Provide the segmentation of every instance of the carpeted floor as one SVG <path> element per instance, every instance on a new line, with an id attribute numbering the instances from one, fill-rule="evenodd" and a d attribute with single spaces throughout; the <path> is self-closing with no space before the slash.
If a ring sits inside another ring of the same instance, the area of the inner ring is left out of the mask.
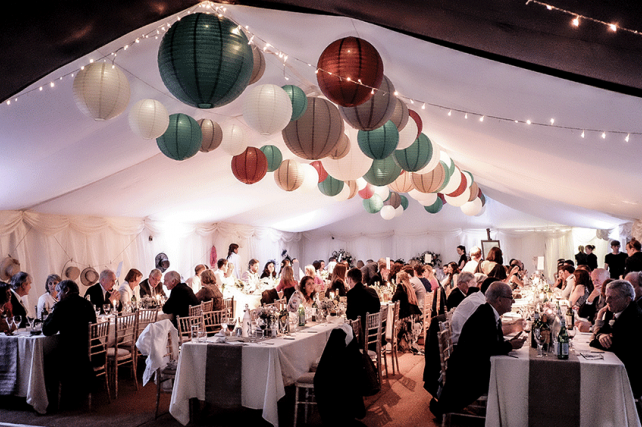
<path id="1" fill-rule="evenodd" d="M 100 390 L 94 394 L 93 410 L 70 410 L 44 415 L 38 415 L 26 404 L 25 399 L 0 396 L 0 427 L 14 425 L 57 427 L 74 427 L 79 426 L 108 427 L 182 427 L 168 412 L 170 394 L 162 394 L 160 406 L 163 415 L 154 421 L 156 390 L 154 383 L 135 391 L 133 380 L 129 378 L 128 372 L 123 372 L 120 379 L 119 398 L 109 404 L 105 390 Z M 424 390 L 422 381 L 424 358 L 408 353 L 399 357 L 401 373 L 384 380 L 381 392 L 374 396 L 366 398 L 367 415 L 362 421 L 367 427 L 422 426 L 438 426 L 428 407 L 431 396 Z M 270 426 L 261 417 L 260 411 L 246 410 L 241 413 L 212 415 L 201 408 L 197 413 L 197 417 L 191 425 L 230 426 L 252 425 L 257 426 Z M 293 387 L 287 387 L 285 397 L 279 401 L 280 426 L 291 426 L 293 422 L 294 392 Z M 482 426 L 484 421 L 453 420 L 452 426 Z M 320 417 L 313 410 L 307 425 L 321 426 Z M 300 424 L 303 425 L 302 412 L 299 416 Z"/>

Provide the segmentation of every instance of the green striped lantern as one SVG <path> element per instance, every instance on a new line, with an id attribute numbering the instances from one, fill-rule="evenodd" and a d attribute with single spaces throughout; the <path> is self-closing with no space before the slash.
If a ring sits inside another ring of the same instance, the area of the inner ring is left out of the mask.
<path id="1" fill-rule="evenodd" d="M 378 213 L 382 209 L 384 205 L 383 201 L 379 195 L 375 194 L 368 199 L 364 199 L 362 202 L 365 210 L 371 214 Z"/>
<path id="2" fill-rule="evenodd" d="M 394 160 L 392 155 L 382 160 L 373 160 L 371 167 L 363 177 L 370 184 L 377 186 L 384 186 L 392 183 L 398 178 L 401 173 L 401 169 Z"/>
<path id="3" fill-rule="evenodd" d="M 445 171 L 445 175 L 444 180 L 442 184 L 435 192 L 439 193 L 440 192 L 447 186 L 450 180 L 452 173 L 447 165 L 443 161 L 439 161 Z M 454 166 L 453 169 L 454 171 Z"/>
<path id="4" fill-rule="evenodd" d="M 431 205 L 427 206 L 424 206 L 424 209 L 428 212 L 432 214 L 436 214 L 437 213 L 441 210 L 443 206 L 443 202 L 441 198 L 438 197 L 435 202 Z"/>
<path id="5" fill-rule="evenodd" d="M 332 197 L 338 195 L 342 190 L 344 186 L 344 182 L 336 179 L 329 175 L 322 182 L 318 183 L 318 187 L 321 193 L 327 196 Z"/>
<path id="6" fill-rule="evenodd" d="M 400 195 L 401 201 L 401 205 L 405 211 L 408 208 L 409 202 L 407 197 L 403 195 Z"/>
<path id="7" fill-rule="evenodd" d="M 306 112 L 308 104 L 307 96 L 303 90 L 297 86 L 293 85 L 286 85 L 281 87 L 287 93 L 291 100 L 292 104 L 292 112 L 291 121 L 297 120 Z"/>
<path id="8" fill-rule="evenodd" d="M 165 133 L 156 139 L 158 147 L 163 154 L 172 159 L 180 161 L 192 157 L 198 152 L 201 147 L 202 139 L 202 132 L 200 126 L 196 120 L 185 114 L 180 113 L 178 114 L 173 114 L 169 116 L 169 126 Z"/>
<path id="9" fill-rule="evenodd" d="M 408 148 L 401 150 L 395 150 L 394 154 L 394 158 L 397 164 L 404 170 L 410 172 L 417 172 L 427 165 L 431 158 L 433 153 L 432 143 L 425 134 L 421 133 L 417 139 Z"/>
<path id="10" fill-rule="evenodd" d="M 158 66 L 163 83 L 174 96 L 185 104 L 198 108 L 207 109 L 223 106 L 235 100 L 248 86 L 253 70 L 253 54 L 246 35 L 230 19 L 202 13 L 189 14 L 173 25 L 163 37 L 158 53 Z"/>
<path id="11" fill-rule="evenodd" d="M 283 158 L 281 152 L 279 148 L 273 145 L 266 145 L 260 148 L 260 149 L 265 155 L 267 159 L 268 163 L 268 167 L 267 171 L 272 172 L 279 168 Z"/>
<path id="12" fill-rule="evenodd" d="M 376 129 L 369 131 L 358 131 L 358 143 L 362 152 L 371 159 L 378 160 L 384 159 L 390 156 L 395 150 L 398 144 L 399 138 L 399 132 L 393 122 L 388 120 L 384 125 Z"/>

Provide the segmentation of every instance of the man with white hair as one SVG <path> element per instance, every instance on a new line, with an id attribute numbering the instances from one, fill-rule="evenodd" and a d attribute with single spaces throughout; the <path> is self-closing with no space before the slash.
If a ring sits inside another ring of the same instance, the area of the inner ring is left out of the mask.
<path id="1" fill-rule="evenodd" d="M 176 320 L 176 316 L 185 317 L 189 316 L 189 307 L 201 304 L 191 288 L 184 283 L 181 283 L 179 273 L 175 271 L 170 271 L 165 273 L 164 280 L 165 285 L 170 292 L 170 296 L 163 307 L 163 312 L 169 314 L 174 314 L 173 321 L 175 327 L 177 323 Z"/>
<path id="2" fill-rule="evenodd" d="M 475 246 L 471 250 L 470 254 L 471 258 L 460 271 L 465 272 L 469 272 L 474 274 L 481 259 L 482 253 L 480 247 Z"/>
<path id="3" fill-rule="evenodd" d="M 579 317 L 587 319 L 589 322 L 594 323 L 595 314 L 607 304 L 605 298 L 602 294 L 603 282 L 609 278 L 609 271 L 603 268 L 595 268 L 590 274 L 591 279 L 594 286 L 594 290 L 590 294 L 586 302 L 579 307 L 578 312 Z"/>
<path id="4" fill-rule="evenodd" d="M 456 290 L 455 288 L 449 295 L 446 303 L 449 310 L 451 310 L 456 307 L 467 297 L 468 293 L 470 287 L 476 287 L 476 281 L 473 273 L 469 272 L 461 272 L 457 280 Z"/>
<path id="5" fill-rule="evenodd" d="M 114 305 L 115 307 L 119 304 L 120 298 L 120 294 L 117 289 L 113 289 L 116 282 L 116 275 L 112 270 L 106 269 L 101 272 L 100 274 L 98 283 L 88 288 L 84 295 L 85 298 L 89 297 L 90 302 L 103 312 L 103 305 L 106 304 Z"/>

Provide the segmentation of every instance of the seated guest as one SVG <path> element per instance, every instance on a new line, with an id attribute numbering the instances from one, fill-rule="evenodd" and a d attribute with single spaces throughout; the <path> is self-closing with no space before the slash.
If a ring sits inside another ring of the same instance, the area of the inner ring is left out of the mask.
<path id="1" fill-rule="evenodd" d="M 634 396 L 638 397 L 642 395 L 642 366 L 639 361 L 642 354 L 642 340 L 640 340 L 640 331 L 642 331 L 642 309 L 634 302 L 635 292 L 632 285 L 624 280 L 615 280 L 607 285 L 606 294 L 606 312 L 603 325 L 598 331 L 594 332 L 594 338 L 590 346 L 615 353 L 625 366 Z"/>
<path id="2" fill-rule="evenodd" d="M 208 269 L 201 273 L 201 278 L 200 276 L 202 287 L 196 294 L 197 299 L 202 302 L 213 300 L 213 306 L 212 311 L 217 311 L 225 309 L 224 298 L 217 284 L 216 277 L 213 271 Z"/>
<path id="3" fill-rule="evenodd" d="M 84 295 L 85 298 L 89 297 L 90 302 L 104 313 L 103 306 L 105 304 L 110 304 L 114 306 L 120 299 L 120 295 L 119 291 L 113 289 L 116 281 L 116 275 L 112 270 L 106 269 L 101 272 L 99 278 L 99 282 L 88 288 Z"/>
<path id="4" fill-rule="evenodd" d="M 58 301 L 56 288 L 57 284 L 61 281 L 61 277 L 56 274 L 52 274 L 47 277 L 45 285 L 46 292 L 39 297 L 37 305 L 37 311 L 36 315 L 38 318 L 42 318 L 43 313 L 46 315 L 50 314 L 53 307 Z"/>
<path id="5" fill-rule="evenodd" d="M 321 265 L 319 261 L 315 261 L 315 264 L 309 265 L 305 266 L 305 275 L 313 278 L 315 289 L 317 293 L 321 293 L 325 292 L 325 284 L 323 279 L 319 276 L 319 270 L 314 266 L 316 265 L 320 266 Z"/>
<path id="6" fill-rule="evenodd" d="M 468 271 L 466 272 L 476 273 L 478 265 L 481 259 L 482 253 L 480 247 L 474 246 L 471 250 L 470 254 L 471 258 L 464 266 L 461 270 L 461 272 Z"/>
<path id="7" fill-rule="evenodd" d="M 458 276 L 459 272 L 458 266 L 456 262 L 449 262 L 444 268 L 445 276 L 441 283 L 445 291 L 447 296 L 451 293 L 453 289 L 455 289 Z"/>
<path id="8" fill-rule="evenodd" d="M 277 292 L 282 292 L 288 302 L 290 298 L 295 291 L 297 283 L 294 279 L 293 274 L 293 270 L 291 266 L 287 265 L 283 267 L 280 281 L 276 288 Z"/>
<path id="9" fill-rule="evenodd" d="M 424 271 L 423 275 L 430 283 L 430 291 L 434 291 L 440 287 L 440 284 L 438 280 L 435 276 L 434 273 L 434 269 L 432 265 L 428 264 L 427 264 L 425 265 L 424 266 Z"/>
<path id="10" fill-rule="evenodd" d="M 11 331 L 6 321 L 5 312 L 5 307 L 10 304 L 11 294 L 10 285 L 6 283 L 0 281 L 0 332 L 4 332 L 10 335 Z"/>
<path id="11" fill-rule="evenodd" d="M 574 283 L 574 287 L 569 298 L 569 302 L 572 307 L 575 306 L 579 307 L 585 303 L 589 296 L 592 292 L 594 288 L 590 278 L 589 272 L 583 269 L 578 269 L 573 273 L 575 277 Z"/>
<path id="12" fill-rule="evenodd" d="M 59 283 L 60 295 L 60 300 L 43 324 L 43 334 L 49 336 L 60 332 L 60 343 L 57 347 L 55 358 L 56 373 L 61 384 L 62 405 L 75 406 L 83 404 L 89 391 L 94 377 L 94 373 L 88 357 L 88 324 L 96 322 L 96 314 L 91 303 L 79 295 L 78 285 L 71 280 L 65 280 Z M 57 396 L 57 386 L 53 394 Z"/>
<path id="13" fill-rule="evenodd" d="M 25 272 L 19 272 L 12 277 L 11 282 L 12 292 L 11 296 L 12 316 L 21 316 L 21 320 L 19 328 L 24 328 L 28 322 L 27 318 L 29 311 L 28 306 L 29 308 L 28 296 L 32 283 L 32 279 L 30 275 Z"/>
<path id="14" fill-rule="evenodd" d="M 642 307 L 642 272 L 631 272 L 626 275 L 625 280 L 629 281 L 632 285 L 635 291 L 635 295 L 634 302 Z"/>
<path id="15" fill-rule="evenodd" d="M 514 349 L 522 348 L 525 338 L 514 339 L 509 341 L 504 340 L 501 325 L 501 315 L 511 311 L 513 300 L 511 287 L 502 281 L 491 284 L 486 292 L 486 303 L 479 306 L 470 318 L 465 323 L 460 336 L 458 345 L 449 360 L 448 377 L 438 401 L 434 399 L 430 402 L 430 410 L 438 417 L 444 412 L 458 411 L 469 405 L 482 395 L 488 392 L 490 377 L 491 365 L 490 358 L 495 355 L 505 355 Z M 471 361 L 476 362 L 471 370 Z"/>
<path id="16" fill-rule="evenodd" d="M 202 264 L 198 264 L 195 268 L 195 275 L 187 279 L 186 284 L 192 288 L 193 292 L 197 293 L 201 287 L 201 273 L 208 269 L 207 265 Z"/>
<path id="17" fill-rule="evenodd" d="M 256 288 L 256 287 L 259 282 L 259 276 L 258 272 L 259 268 L 259 261 L 256 259 L 251 259 L 248 264 L 248 269 L 242 275 L 241 280 L 246 283 L 252 288 Z"/>
<path id="18" fill-rule="evenodd" d="M 499 247 L 492 247 L 489 251 L 485 260 L 481 262 L 480 266 L 479 266 L 482 273 L 489 275 L 490 271 L 497 265 L 503 265 L 503 253 Z"/>
<path id="19" fill-rule="evenodd" d="M 356 320 L 360 315 L 362 322 L 362 326 L 365 326 L 366 313 L 378 313 L 380 310 L 380 303 L 379 298 L 375 290 L 366 286 L 361 282 L 362 274 L 358 268 L 354 268 L 347 271 L 346 283 L 350 289 L 347 293 L 347 302 L 346 317 L 351 320 Z"/>
<path id="20" fill-rule="evenodd" d="M 175 326 L 177 325 L 176 316 L 185 317 L 189 316 L 189 306 L 200 305 L 200 302 L 195 295 L 190 287 L 180 281 L 180 275 L 175 271 L 170 271 L 165 273 L 165 285 L 170 292 L 170 297 L 163 306 L 163 312 L 167 314 L 173 314 L 174 316 L 172 320 Z"/>
<path id="21" fill-rule="evenodd" d="M 605 295 L 607 280 L 610 282 L 609 277 L 609 273 L 606 269 L 598 268 L 593 270 L 590 275 L 594 288 L 584 303 L 579 305 L 578 314 L 579 317 L 587 319 L 590 323 L 594 323 L 595 316 L 598 311 L 606 305 Z"/>
<path id="22" fill-rule="evenodd" d="M 153 269 L 150 273 L 148 279 L 143 280 L 139 285 L 140 298 L 148 297 L 155 298 L 157 295 L 166 296 L 166 295 L 163 289 L 163 285 L 161 281 L 162 276 L 162 272 L 158 269 Z"/>
<path id="23" fill-rule="evenodd" d="M 302 278 L 300 282 L 298 291 L 301 295 L 303 303 L 305 308 L 311 308 L 315 300 L 316 294 L 314 278 L 306 275 Z"/>
<path id="24" fill-rule="evenodd" d="M 275 269 L 275 262 L 271 260 L 266 263 L 263 272 L 260 277 L 261 279 L 266 278 L 272 279 L 276 279 L 277 275 Z"/>
<path id="25" fill-rule="evenodd" d="M 415 276 L 421 282 L 424 287 L 426 293 L 432 292 L 432 286 L 429 280 L 425 277 L 424 276 L 425 271 L 425 267 L 420 264 L 416 264 L 414 268 Z"/>
<path id="26" fill-rule="evenodd" d="M 509 285 L 512 285 L 513 288 L 518 287 L 523 287 L 524 285 L 523 278 L 528 274 L 524 269 L 524 265 L 520 260 L 516 259 L 512 259 L 509 265 L 509 269 L 510 273 L 508 274 L 509 278 Z"/>
<path id="27" fill-rule="evenodd" d="M 326 297 L 329 298 L 331 292 L 336 296 L 347 296 L 347 289 L 345 281 L 347 271 L 347 267 L 343 264 L 339 263 L 334 266 L 331 277 L 331 283 L 325 293 Z"/>
<path id="28" fill-rule="evenodd" d="M 417 306 L 421 312 L 423 311 L 426 292 L 426 290 L 423 284 L 418 277 L 415 277 L 415 272 L 414 267 L 408 266 L 403 267 L 403 271 L 407 273 L 409 278 L 409 282 L 413 289 L 415 293 L 417 302 Z"/>
<path id="29" fill-rule="evenodd" d="M 218 269 L 214 272 L 216 277 L 216 282 L 220 289 L 223 290 L 225 286 L 234 284 L 234 275 L 233 277 L 234 268 L 228 263 L 227 259 L 222 258 L 218 260 L 217 265 Z"/>
<path id="30" fill-rule="evenodd" d="M 476 282 L 475 278 L 473 274 L 469 272 L 462 272 L 459 276 L 457 282 L 457 289 L 453 290 L 449 296 L 446 303 L 449 310 L 451 310 L 459 305 L 466 297 L 471 286 L 476 286 Z"/>
<path id="31" fill-rule="evenodd" d="M 135 269 L 130 269 L 127 274 L 124 280 L 123 284 L 121 284 L 119 288 L 120 298 L 121 307 L 125 307 L 132 303 L 132 300 L 134 297 L 137 305 L 141 301 L 139 284 L 141 280 L 143 275 L 139 270 Z"/>

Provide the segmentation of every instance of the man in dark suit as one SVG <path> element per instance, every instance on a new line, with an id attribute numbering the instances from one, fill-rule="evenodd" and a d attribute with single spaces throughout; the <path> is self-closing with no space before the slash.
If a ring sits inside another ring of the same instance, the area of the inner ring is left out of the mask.
<path id="1" fill-rule="evenodd" d="M 521 348 L 524 342 L 524 337 L 508 341 L 504 340 L 501 324 L 501 315 L 510 311 L 513 301 L 512 292 L 510 286 L 502 282 L 493 282 L 485 293 L 487 303 L 480 305 L 464 325 L 459 340 L 458 345 L 448 363 L 447 380 L 438 401 L 434 399 L 430 402 L 430 410 L 438 417 L 444 412 L 458 411 L 472 403 L 483 394 L 488 392 L 491 367 L 490 357 L 497 355 L 507 355 L 511 350 Z M 471 360 L 476 362 L 471 366 Z"/>
<path id="2" fill-rule="evenodd" d="M 120 294 L 117 289 L 113 289 L 116 281 L 116 274 L 111 270 L 106 269 L 101 272 L 99 278 L 99 282 L 88 288 L 84 295 L 85 297 L 89 296 L 89 301 L 103 312 L 103 304 L 114 304 L 115 301 L 118 306 L 120 299 Z"/>
<path id="3" fill-rule="evenodd" d="M 158 295 L 166 296 L 163 289 L 163 285 L 161 281 L 162 276 L 162 272 L 158 269 L 153 269 L 150 273 L 148 279 L 143 280 L 139 285 L 140 287 L 140 294 L 141 298 L 146 297 L 154 297 Z"/>
<path id="4" fill-rule="evenodd" d="M 353 268 L 347 272 L 346 282 L 350 289 L 347 293 L 347 302 L 346 317 L 351 320 L 354 320 L 361 316 L 362 325 L 365 326 L 365 321 L 366 313 L 378 313 L 380 310 L 380 303 L 378 295 L 374 289 L 367 287 L 361 282 L 362 277 L 362 273 L 358 268 Z"/>
<path id="5" fill-rule="evenodd" d="M 594 338 L 590 345 L 594 347 L 615 353 L 625 366 L 629 377 L 634 396 L 638 397 L 642 396 L 642 366 L 639 359 L 642 355 L 642 341 L 640 337 L 642 330 L 642 310 L 639 305 L 634 302 L 635 292 L 632 285 L 624 280 L 617 280 L 607 284 L 606 295 L 607 310 L 604 319 L 604 325 L 594 334 Z"/>
<path id="6" fill-rule="evenodd" d="M 448 297 L 446 304 L 449 310 L 451 310 L 456 307 L 465 299 L 468 294 L 469 289 L 471 285 L 476 287 L 476 280 L 473 274 L 469 272 L 463 272 L 459 274 L 456 288 L 452 290 L 452 291 Z"/>
<path id="7" fill-rule="evenodd" d="M 43 328 L 43 334 L 49 336 L 60 332 L 60 343 L 52 360 L 54 369 L 47 369 L 48 376 L 55 376 L 54 380 L 55 385 L 48 383 L 50 387 L 49 394 L 53 401 L 57 400 L 58 382 L 62 385 L 62 397 L 64 406 L 75 406 L 83 404 L 90 389 L 94 374 L 88 356 L 88 324 L 96 322 L 96 315 L 91 303 L 79 295 L 78 285 L 69 279 L 58 283 L 60 301 L 55 306 L 45 321 Z"/>
<path id="8" fill-rule="evenodd" d="M 170 292 L 170 296 L 163 307 L 163 313 L 172 314 L 175 316 L 172 320 L 175 326 L 177 326 L 176 316 L 185 317 L 189 316 L 189 307 L 200 304 L 192 289 L 186 284 L 180 282 L 180 275 L 175 271 L 170 271 L 165 273 L 165 285 Z"/>
<path id="9" fill-rule="evenodd" d="M 25 327 L 28 321 L 27 318 L 28 312 L 27 301 L 27 297 L 30 291 L 32 283 L 32 279 L 30 275 L 25 272 L 19 272 L 12 277 L 11 284 L 12 291 L 11 296 L 12 316 L 21 316 L 19 328 Z"/>

